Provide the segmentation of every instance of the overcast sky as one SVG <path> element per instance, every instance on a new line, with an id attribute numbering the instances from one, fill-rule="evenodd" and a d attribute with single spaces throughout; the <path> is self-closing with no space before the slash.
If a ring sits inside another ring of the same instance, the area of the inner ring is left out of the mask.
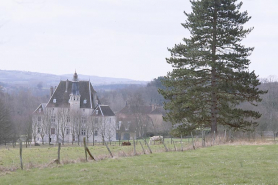
<path id="1" fill-rule="evenodd" d="M 189 37 L 188 32 L 181 25 L 186 18 L 182 11 L 191 12 L 191 5 L 188 0 L 0 0 L 0 70 L 18 70 L 57 74 L 66 74 L 73 73 L 75 68 L 79 74 L 109 77 L 127 78 L 137 80 L 151 80 L 159 76 L 165 75 L 171 70 L 171 66 L 164 59 L 170 55 L 167 49 L 181 42 L 182 38 Z M 278 0 L 244 0 L 242 10 L 247 10 L 252 17 L 247 27 L 255 26 L 254 31 L 245 39 L 244 45 L 256 47 L 251 57 L 250 69 L 255 70 L 256 74 L 263 78 L 272 75 L 277 75 L 278 67 L 277 57 L 278 51 L 277 37 L 278 17 Z"/>

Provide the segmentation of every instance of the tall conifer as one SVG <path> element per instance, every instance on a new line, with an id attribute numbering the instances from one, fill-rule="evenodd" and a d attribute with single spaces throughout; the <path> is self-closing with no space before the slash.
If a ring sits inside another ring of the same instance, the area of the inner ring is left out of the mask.
<path id="1" fill-rule="evenodd" d="M 237 129 L 247 130 L 252 126 L 257 125 L 256 120 L 261 116 L 259 112 L 241 109 L 237 106 L 243 102 L 249 102 L 254 105 L 261 100 L 259 96 L 265 92 L 256 88 L 260 83 L 254 71 L 249 72 L 249 67 L 250 61 L 248 58 L 254 48 L 243 46 L 241 42 L 254 28 L 244 29 L 243 25 L 250 20 L 247 11 L 239 12 L 243 2 L 236 3 L 237 0 L 191 0 L 192 8 L 192 13 L 185 13 L 187 20 L 181 25 L 191 33 L 190 38 L 184 38 L 183 42 L 170 49 L 171 57 L 166 59 L 168 63 L 172 65 L 173 71 L 168 73 L 163 83 L 168 88 L 158 91 L 168 100 L 165 104 L 165 108 L 168 112 L 164 119 L 175 124 L 179 123 L 179 128 L 190 130 L 202 127 L 211 127 L 211 130 L 217 132 L 217 125 L 225 125 Z"/>

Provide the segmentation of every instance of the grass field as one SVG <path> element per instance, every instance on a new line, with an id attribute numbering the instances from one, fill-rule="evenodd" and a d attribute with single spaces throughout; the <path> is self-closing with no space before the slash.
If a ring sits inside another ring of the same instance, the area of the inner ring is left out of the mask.
<path id="1" fill-rule="evenodd" d="M 42 167 L 47 165 L 57 158 L 57 152 L 58 150 L 57 145 L 44 145 L 40 146 L 32 146 L 27 148 L 23 147 L 23 157 L 24 169 L 27 169 L 35 167 Z M 10 171 L 16 169 L 20 168 L 19 157 L 19 146 L 16 146 L 16 148 L 9 147 L 4 149 L 4 147 L 0 148 L 0 173 L 6 169 Z M 61 147 L 61 163 L 74 163 L 79 162 L 84 160 L 85 156 L 83 147 L 75 145 L 73 146 L 69 144 Z M 119 146 L 119 144 L 114 142 L 112 145 L 108 144 L 108 145 L 114 157 L 123 157 L 130 156 L 134 155 L 134 146 Z M 90 145 L 88 147 L 91 152 L 97 160 L 101 160 L 106 158 L 110 158 L 110 155 L 107 149 L 104 145 L 99 144 L 94 146 Z M 165 151 L 164 145 L 160 144 L 150 145 L 152 152 L 156 153 Z M 138 140 L 136 147 L 136 151 L 139 155 L 144 153 Z M 174 150 L 174 145 L 170 145 L 170 140 L 165 142 L 168 148 Z M 184 148 L 189 146 L 188 140 L 184 139 L 182 144 Z M 146 153 L 150 153 L 147 147 L 141 139 L 141 141 Z M 180 151 L 181 145 L 177 144 L 177 147 Z"/>
<path id="2" fill-rule="evenodd" d="M 172 152 L 165 152 L 142 155 L 131 157 L 119 157 L 102 160 L 95 162 L 94 161 L 74 163 L 61 165 L 52 164 L 47 167 L 43 167 L 24 170 L 18 170 L 14 172 L 9 172 L 5 175 L 0 175 L 0 184 L 277 184 L 278 180 L 277 170 L 278 172 L 278 145 L 223 145 L 204 148 L 199 148 L 195 150 Z M 82 147 L 68 147 L 68 151 L 79 149 L 83 151 Z"/>

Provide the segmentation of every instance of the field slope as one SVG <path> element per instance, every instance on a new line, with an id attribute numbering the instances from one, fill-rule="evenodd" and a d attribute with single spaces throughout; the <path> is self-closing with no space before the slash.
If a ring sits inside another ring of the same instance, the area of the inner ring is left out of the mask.
<path id="1" fill-rule="evenodd" d="M 9 174 L 0 176 L 0 183 L 3 184 L 120 184 L 199 184 L 276 184 L 278 181 L 278 177 L 277 173 L 278 169 L 278 145 L 225 145 L 223 146 L 216 146 L 181 152 L 172 152 L 158 153 L 125 158 L 107 159 L 96 162 L 91 161 L 86 163 L 81 163 L 61 165 L 54 165 L 49 168 L 25 170 L 24 171 L 18 170 Z"/>

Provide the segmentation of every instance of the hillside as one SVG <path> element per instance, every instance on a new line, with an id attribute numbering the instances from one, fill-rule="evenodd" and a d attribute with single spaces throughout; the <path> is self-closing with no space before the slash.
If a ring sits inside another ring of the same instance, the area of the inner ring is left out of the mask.
<path id="1" fill-rule="evenodd" d="M 43 73 L 24 71 L 4 70 L 0 70 L 0 85 L 5 87 L 11 89 L 15 86 L 20 86 L 32 88 L 47 89 L 51 86 L 57 86 L 61 80 L 65 80 L 67 79 L 71 80 L 73 74 L 58 75 Z M 88 75 L 78 74 L 79 78 L 79 80 L 90 80 L 93 86 L 100 86 L 104 88 L 105 89 L 110 89 L 110 85 L 111 86 L 113 90 L 115 88 L 120 87 L 131 84 L 143 85 L 147 84 L 147 81 L 138 81 L 129 79 L 121 78 L 103 77 Z"/>

